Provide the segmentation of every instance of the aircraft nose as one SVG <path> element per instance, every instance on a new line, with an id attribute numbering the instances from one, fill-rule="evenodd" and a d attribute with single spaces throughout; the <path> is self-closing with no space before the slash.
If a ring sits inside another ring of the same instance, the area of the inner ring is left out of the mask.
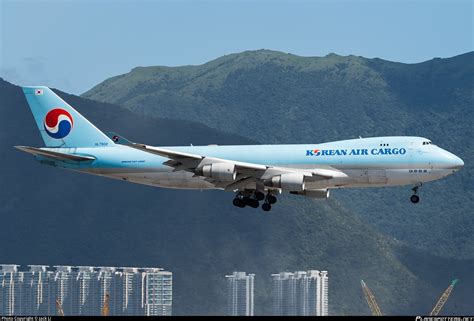
<path id="1" fill-rule="evenodd" d="M 456 156 L 455 155 L 453 162 L 452 160 L 453 168 L 458 170 L 462 168 L 464 166 L 464 162 L 460 157 Z"/>
<path id="2" fill-rule="evenodd" d="M 455 171 L 460 170 L 464 165 L 464 161 L 459 157 L 445 150 L 442 150 L 442 153 L 444 160 L 446 168 L 452 169 Z"/>

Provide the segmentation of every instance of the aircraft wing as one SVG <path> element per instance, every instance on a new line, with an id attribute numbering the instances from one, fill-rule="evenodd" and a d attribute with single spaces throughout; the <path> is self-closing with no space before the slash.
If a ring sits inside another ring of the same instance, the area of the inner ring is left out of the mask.
<path id="1" fill-rule="evenodd" d="M 325 179 L 330 179 L 336 177 L 345 177 L 345 174 L 335 169 L 330 168 L 312 169 L 303 169 L 273 166 L 231 160 L 218 158 L 172 150 L 164 148 L 148 146 L 143 144 L 132 143 L 127 146 L 170 159 L 163 164 L 173 167 L 175 171 L 182 170 L 193 172 L 197 169 L 209 164 L 222 163 L 233 164 L 236 169 L 236 178 L 233 182 L 221 181 L 211 178 L 206 178 L 217 186 L 229 190 L 239 189 L 248 184 L 254 182 L 263 181 L 277 175 L 291 173 L 304 175 L 306 181 L 313 181 Z"/>
<path id="2" fill-rule="evenodd" d="M 202 165 L 215 163 L 218 162 L 230 162 L 234 164 L 239 169 L 243 172 L 248 171 L 265 171 L 268 167 L 264 165 L 235 161 L 231 161 L 223 159 L 210 157 L 203 155 L 192 154 L 188 153 L 171 150 L 163 148 L 149 146 L 142 144 L 133 143 L 128 146 L 170 159 L 172 160 L 164 163 L 169 166 L 174 167 L 179 170 L 187 170 L 184 168 L 178 168 L 183 166 L 185 167 L 189 167 L 188 170 L 192 170 L 196 169 L 198 165 L 202 166 Z M 194 163 L 197 166 L 193 167 Z"/>
<path id="3" fill-rule="evenodd" d="M 38 156 L 38 155 L 56 160 L 69 161 L 75 161 L 79 162 L 84 161 L 91 161 L 96 159 L 91 156 L 73 154 L 65 153 L 57 151 L 54 151 L 50 149 L 43 149 L 34 147 L 24 146 L 13 146 L 16 148 L 25 152 Z"/>

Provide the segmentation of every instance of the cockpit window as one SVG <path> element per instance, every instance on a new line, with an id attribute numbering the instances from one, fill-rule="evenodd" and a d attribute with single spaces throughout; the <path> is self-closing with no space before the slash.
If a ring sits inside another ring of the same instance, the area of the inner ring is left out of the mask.
<path id="1" fill-rule="evenodd" d="M 423 145 L 430 145 L 433 143 L 430 141 L 423 141 Z"/>

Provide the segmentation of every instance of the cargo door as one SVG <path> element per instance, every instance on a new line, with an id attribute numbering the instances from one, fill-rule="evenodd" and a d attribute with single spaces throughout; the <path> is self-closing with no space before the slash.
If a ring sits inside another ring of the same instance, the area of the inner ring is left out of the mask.
<path id="1" fill-rule="evenodd" d="M 369 169 L 368 172 L 369 183 L 387 183 L 386 171 L 383 169 Z"/>

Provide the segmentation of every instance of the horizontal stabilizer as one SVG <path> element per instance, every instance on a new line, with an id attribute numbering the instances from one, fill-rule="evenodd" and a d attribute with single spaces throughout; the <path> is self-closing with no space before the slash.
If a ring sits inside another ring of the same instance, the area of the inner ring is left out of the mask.
<path id="1" fill-rule="evenodd" d="M 96 159 L 91 156 L 80 155 L 64 153 L 63 152 L 53 151 L 50 149 L 43 149 L 34 147 L 24 146 L 15 146 L 15 148 L 19 149 L 25 152 L 32 154 L 36 156 L 41 156 L 57 160 L 68 161 L 75 161 L 79 162 L 84 161 L 91 161 Z"/>

